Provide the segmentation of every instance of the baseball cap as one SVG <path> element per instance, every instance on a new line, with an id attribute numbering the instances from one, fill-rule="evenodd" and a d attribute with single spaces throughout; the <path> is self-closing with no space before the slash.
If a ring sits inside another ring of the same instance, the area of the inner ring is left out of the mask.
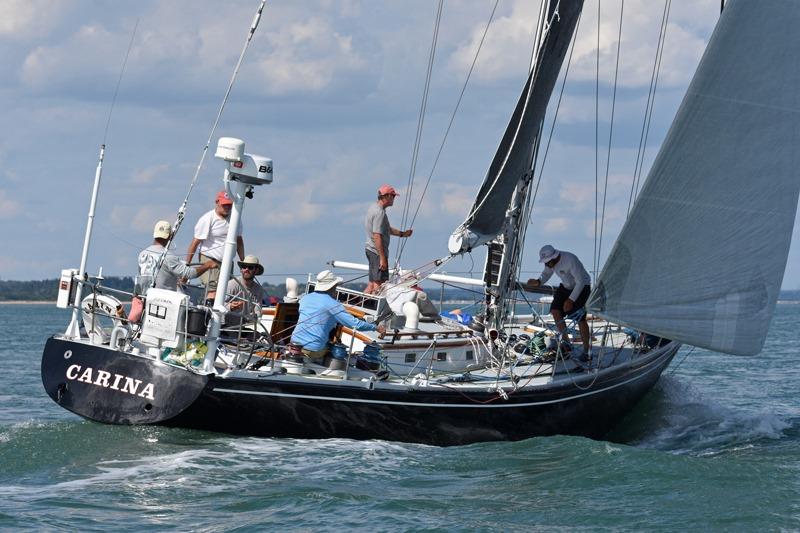
<path id="1" fill-rule="evenodd" d="M 168 221 L 164 220 L 160 220 L 155 224 L 153 232 L 153 237 L 156 238 L 169 239 L 172 230 L 171 225 Z"/>
<path id="2" fill-rule="evenodd" d="M 391 186 L 387 184 L 383 184 L 378 190 L 378 194 L 382 196 L 390 194 L 395 196 L 399 196 L 399 195 L 395 189 Z"/>
<path id="3" fill-rule="evenodd" d="M 222 205 L 232 205 L 233 201 L 229 195 L 223 190 L 222 190 L 217 193 L 216 197 L 216 201 Z"/>

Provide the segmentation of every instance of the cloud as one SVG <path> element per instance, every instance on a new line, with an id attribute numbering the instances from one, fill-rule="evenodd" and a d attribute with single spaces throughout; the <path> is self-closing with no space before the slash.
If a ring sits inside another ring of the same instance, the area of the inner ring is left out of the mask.
<path id="1" fill-rule="evenodd" d="M 539 8 L 538 3 L 517 0 L 512 5 L 510 14 L 503 16 L 495 15 L 480 52 L 473 75 L 476 80 L 486 82 L 511 77 L 518 78 L 521 70 L 525 69 L 529 59 L 522 51 L 532 49 L 533 35 Z M 473 61 L 485 29 L 485 19 L 472 29 L 468 40 L 456 48 L 449 58 L 449 68 L 456 72 L 467 72 Z"/>
<path id="2" fill-rule="evenodd" d="M 161 178 L 169 172 L 170 166 L 167 164 L 160 164 L 150 167 L 136 170 L 132 173 L 131 178 L 132 183 L 139 185 L 143 185 L 153 183 L 157 178 Z"/>
<path id="3" fill-rule="evenodd" d="M 491 82 L 520 76 L 520 70 L 526 68 L 528 58 L 522 51 L 532 49 L 533 31 L 538 13 L 538 3 L 515 1 L 508 15 L 495 17 L 480 53 L 474 76 L 476 80 Z M 718 8 L 718 1 L 704 0 L 699 2 L 677 3 L 671 9 L 665 48 L 660 67 L 659 84 L 665 86 L 683 85 L 688 81 L 705 47 L 705 38 L 714 20 L 712 16 Z M 623 87 L 649 86 L 663 11 L 663 5 L 645 0 L 633 0 L 625 3 L 621 39 L 618 84 Z M 569 77 L 572 81 L 593 82 L 597 76 L 598 16 L 596 6 L 586 3 L 579 23 Z M 603 2 L 600 17 L 600 81 L 605 84 L 613 83 L 618 43 L 620 39 L 619 18 L 620 0 Z M 469 39 L 456 48 L 449 58 L 449 68 L 464 73 L 472 62 L 486 23 L 482 21 L 476 24 L 469 33 Z"/>
<path id="4" fill-rule="evenodd" d="M 454 184 L 448 184 L 444 186 L 438 202 L 434 198 L 432 203 L 429 199 L 428 204 L 433 203 L 437 209 L 440 208 L 447 214 L 461 216 L 462 218 L 466 217 L 475 199 L 475 191 L 465 187 Z"/>
<path id="5" fill-rule="evenodd" d="M 11 219 L 21 212 L 22 208 L 21 204 L 17 201 L 12 199 L 7 191 L 0 189 L 0 220 L 7 219 Z"/>
<path id="6" fill-rule="evenodd" d="M 118 68 L 119 62 L 124 55 L 122 40 L 108 31 L 105 27 L 98 25 L 82 26 L 65 41 L 51 46 L 43 45 L 36 47 L 26 55 L 20 71 L 20 79 L 23 85 L 32 90 L 39 92 L 54 92 L 65 87 L 80 84 L 92 93 L 91 85 L 101 85 L 110 88 L 113 72 L 109 66 L 113 65 Z M 85 83 L 90 79 L 94 80 L 94 84 Z"/>
<path id="7" fill-rule="evenodd" d="M 45 35 L 60 22 L 61 14 L 74 3 L 67 0 L 3 0 L 0 4 L 0 39 L 7 39 L 24 41 L 40 38 Z"/>
<path id="8" fill-rule="evenodd" d="M 562 234 L 568 232 L 570 229 L 570 219 L 563 217 L 555 217 L 553 218 L 549 218 L 545 221 L 544 226 L 545 233 Z"/>
<path id="9" fill-rule="evenodd" d="M 110 220 L 113 225 L 121 229 L 130 230 L 136 234 L 145 234 L 149 237 L 152 233 L 152 229 L 156 221 L 164 219 L 171 221 L 175 217 L 174 208 L 165 204 L 132 205 L 126 204 L 117 204 L 112 207 L 110 213 Z"/>
<path id="10" fill-rule="evenodd" d="M 241 4 L 226 5 L 226 17 L 218 17 L 215 10 L 188 8 L 185 3 L 159 2 L 151 11 L 143 13 L 129 56 L 120 97 L 138 101 L 179 100 L 185 103 L 217 99 L 222 92 L 241 51 L 238 38 L 243 38 L 252 16 L 251 8 Z M 293 97 L 298 94 L 324 93 L 352 98 L 352 93 L 369 93 L 376 82 L 375 63 L 380 61 L 379 48 L 355 44 L 355 35 L 333 27 L 325 15 L 336 16 L 335 7 L 329 7 L 330 13 L 299 17 L 291 10 L 272 10 L 262 24 L 258 38 L 252 42 L 236 88 L 237 94 L 259 97 Z M 122 22 L 126 27 L 117 29 L 104 20 L 85 23 L 70 34 L 27 51 L 18 77 L 25 87 L 39 94 L 73 92 L 83 98 L 96 97 L 108 102 L 128 46 L 135 19 L 132 14 Z M 334 92 L 333 89 L 350 87 L 351 91 Z"/>
<path id="11" fill-rule="evenodd" d="M 329 22 L 319 17 L 313 17 L 307 20 L 295 22 L 282 27 L 275 28 L 266 35 L 270 49 L 255 61 L 262 89 L 271 95 L 283 95 L 297 92 L 315 92 L 320 91 L 334 84 L 338 80 L 343 80 L 366 71 L 370 63 L 363 53 L 353 46 L 353 36 L 343 34 L 333 29 Z"/>

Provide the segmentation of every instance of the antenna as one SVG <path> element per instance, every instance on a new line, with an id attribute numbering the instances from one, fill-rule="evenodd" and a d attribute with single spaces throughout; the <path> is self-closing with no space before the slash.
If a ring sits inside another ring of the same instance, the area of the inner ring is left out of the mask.
<path id="1" fill-rule="evenodd" d="M 213 137 L 238 74 L 238 72 L 253 36 L 259 24 L 261 16 L 267 0 L 261 0 L 260 4 L 254 17 L 248 32 L 246 39 L 222 101 L 219 110 L 201 154 L 198 164 L 186 195 L 178 211 L 172 233 L 166 244 L 165 249 L 158 261 L 154 270 L 152 286 L 155 286 L 156 276 L 162 265 L 171 244 L 182 224 L 190 196 L 199 176 L 207 153 Z"/>
<path id="2" fill-rule="evenodd" d="M 109 111 L 105 127 L 97 164 L 87 223 L 79 270 L 77 275 L 79 279 L 73 302 L 73 308 L 72 317 L 65 333 L 68 338 L 80 338 L 79 318 L 80 314 L 80 304 L 82 296 L 82 285 L 86 278 L 86 266 L 93 227 L 96 205 L 102 173 L 107 137 L 113 111 L 130 52 L 132 48 L 139 22 L 137 18 L 125 56 L 122 64 Z"/>

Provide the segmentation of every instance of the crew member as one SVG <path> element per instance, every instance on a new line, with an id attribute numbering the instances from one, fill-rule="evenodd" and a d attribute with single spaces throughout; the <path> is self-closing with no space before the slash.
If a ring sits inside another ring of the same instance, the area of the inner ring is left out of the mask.
<path id="1" fill-rule="evenodd" d="M 366 241 L 365 250 L 369 266 L 369 282 L 365 291 L 368 295 L 377 293 L 384 282 L 388 280 L 388 259 L 390 235 L 408 238 L 413 234 L 413 229 L 400 230 L 391 226 L 386 213 L 386 208 L 392 207 L 395 197 L 399 195 L 392 186 L 384 184 L 378 190 L 377 202 L 371 204 L 365 216 Z"/>
<path id="2" fill-rule="evenodd" d="M 213 298 L 215 294 L 224 252 L 224 246 L 229 227 L 230 218 L 233 201 L 225 191 L 219 191 L 216 196 L 215 203 L 215 208 L 202 215 L 194 227 L 194 237 L 189 246 L 187 253 L 186 262 L 190 264 L 194 255 L 199 247 L 199 256 L 201 263 L 213 258 L 217 263 L 217 267 L 210 270 L 202 276 L 201 280 L 206 287 L 208 298 Z M 240 260 L 244 260 L 244 245 L 242 235 L 242 227 L 239 223 L 236 240 L 237 254 Z"/>
<path id="3" fill-rule="evenodd" d="M 337 323 L 357 331 L 378 331 L 382 336 L 385 332 L 384 326 L 370 323 L 357 319 L 347 312 L 342 304 L 333 297 L 336 286 L 342 282 L 344 278 L 338 277 L 329 270 L 324 270 L 317 275 L 314 291 L 306 295 L 300 300 L 298 321 L 291 338 L 292 343 L 302 346 L 303 354 L 316 363 L 323 363 L 325 355 L 328 351 L 330 334 Z"/>
<path id="4" fill-rule="evenodd" d="M 539 262 L 546 265 L 539 279 L 529 279 L 524 287 L 528 289 L 538 287 L 547 282 L 555 272 L 561 280 L 559 287 L 555 291 L 550 308 L 550 312 L 563 339 L 569 341 L 564 318 L 566 314 L 577 319 L 580 334 L 583 346 L 583 353 L 580 360 L 591 360 L 590 343 L 590 332 L 584 307 L 591 291 L 590 284 L 592 279 L 577 256 L 569 252 L 557 250 L 552 245 L 544 245 L 539 252 Z"/>

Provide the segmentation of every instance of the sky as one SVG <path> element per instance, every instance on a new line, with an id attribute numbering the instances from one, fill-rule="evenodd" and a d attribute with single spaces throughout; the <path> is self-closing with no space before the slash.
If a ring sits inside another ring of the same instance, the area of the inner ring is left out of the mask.
<path id="1" fill-rule="evenodd" d="M 495 2 L 486 0 L 464 0 L 444 2 L 418 157 L 414 165 L 414 145 L 438 1 L 278 0 L 267 3 L 190 200 L 185 224 L 176 238 L 176 253 L 184 254 L 196 219 L 211 207 L 225 167 L 211 155 L 220 135 L 244 139 L 247 151 L 274 159 L 274 184 L 258 188 L 243 210 L 245 251 L 261 257 L 269 284 L 321 271 L 331 259 L 365 263 L 363 216 L 381 183 L 393 184 L 402 194 L 388 213 L 393 225 L 401 226 L 405 201 L 419 213 L 400 260 L 410 269 L 447 255 L 447 237 L 463 220 L 484 177 L 528 72 L 538 2 L 527 0 L 500 0 L 448 136 L 445 132 Z M 107 148 L 88 263 L 89 274 L 135 275 L 137 252 L 151 243 L 152 225 L 159 219 L 173 220 L 188 188 L 259 1 L 255 0 L 138 0 L 0 0 L 0 128 L 0 218 L 6 234 L 0 256 L 0 280 L 47 279 L 79 264 L 99 148 L 105 136 Z M 525 276 L 539 274 L 535 253 L 545 243 L 577 253 L 591 269 L 595 244 L 595 168 L 604 181 L 608 164 L 608 195 L 600 251 L 601 265 L 625 219 L 664 3 L 650 0 L 626 0 L 620 40 L 620 1 L 604 0 L 600 12 L 600 86 L 595 99 L 598 7 L 596 0 L 587 0 L 527 238 Z M 719 0 L 672 3 L 644 163 L 645 175 L 671 122 L 719 14 Z M 783 289 L 800 289 L 800 232 L 796 223 Z M 484 249 L 447 264 L 445 272 L 480 277 L 484 260 Z M 611 150 L 608 145 L 617 42 L 621 42 Z M 132 45 L 107 132 L 106 125 L 118 77 L 132 36 Z M 412 167 L 415 171 L 412 193 L 407 195 Z M 434 170 L 433 162 L 444 141 L 444 149 Z"/>

